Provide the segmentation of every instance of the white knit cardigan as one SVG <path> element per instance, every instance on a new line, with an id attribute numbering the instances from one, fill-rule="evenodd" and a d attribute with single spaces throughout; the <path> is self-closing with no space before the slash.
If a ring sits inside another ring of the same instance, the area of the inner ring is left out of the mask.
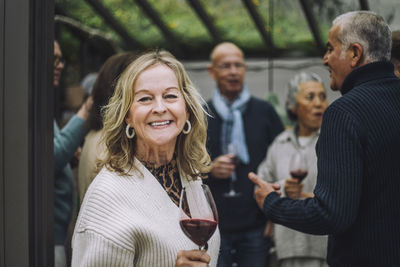
<path id="1" fill-rule="evenodd" d="M 80 210 L 72 241 L 72 266 L 99 266 L 174 267 L 178 251 L 195 249 L 199 248 L 183 234 L 179 224 L 179 208 L 172 201 L 164 189 L 154 176 L 135 158 L 135 163 L 139 170 L 133 170 L 126 176 L 122 176 L 103 168 L 89 187 Z M 208 243 L 209 247 L 207 252 L 211 257 L 210 266 L 216 266 L 220 243 L 219 229 L 218 228 Z M 183 187 L 187 182 L 185 176 L 181 174 L 181 179 Z M 197 182 L 201 184 L 200 178 Z"/>

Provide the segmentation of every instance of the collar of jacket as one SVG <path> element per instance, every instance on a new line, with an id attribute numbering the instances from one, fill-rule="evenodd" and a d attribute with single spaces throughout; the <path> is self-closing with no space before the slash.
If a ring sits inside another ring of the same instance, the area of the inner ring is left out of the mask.
<path id="1" fill-rule="evenodd" d="M 296 148 L 303 148 L 299 143 L 298 141 L 297 128 L 298 127 L 297 124 L 285 132 L 286 133 L 279 136 L 277 141 L 280 143 L 283 143 L 290 142 L 294 144 Z M 314 139 L 318 139 L 318 138 L 320 134 L 320 129 L 319 129 L 309 137 L 311 137 L 311 138 L 309 143 L 313 142 Z"/>
<path id="2" fill-rule="evenodd" d="M 342 95 L 346 94 L 348 92 L 353 88 L 359 85 L 370 81 L 388 78 L 395 78 L 394 67 L 392 63 L 388 61 L 379 61 L 377 62 L 373 62 L 362 66 L 352 71 L 345 79 L 343 83 L 342 87 L 340 91 Z"/>

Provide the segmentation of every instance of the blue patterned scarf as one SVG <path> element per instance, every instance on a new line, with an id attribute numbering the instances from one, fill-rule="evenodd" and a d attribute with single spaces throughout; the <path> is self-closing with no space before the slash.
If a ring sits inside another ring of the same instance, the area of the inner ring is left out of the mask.
<path id="1" fill-rule="evenodd" d="M 235 101 L 231 103 L 224 97 L 220 93 L 218 89 L 214 89 L 214 94 L 212 102 L 218 114 L 223 120 L 221 138 L 221 149 L 224 154 L 228 153 L 228 144 L 233 143 L 237 151 L 237 155 L 243 163 L 248 164 L 250 160 L 245 137 L 244 124 L 242 118 L 242 112 L 244 111 L 251 96 L 247 87 L 244 84 L 242 91 L 238 97 Z"/>

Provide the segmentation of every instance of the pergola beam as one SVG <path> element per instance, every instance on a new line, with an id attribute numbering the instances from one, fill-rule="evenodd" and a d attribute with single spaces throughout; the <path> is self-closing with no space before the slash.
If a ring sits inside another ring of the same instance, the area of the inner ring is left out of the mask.
<path id="1" fill-rule="evenodd" d="M 213 21 L 202 5 L 198 0 L 187 0 L 205 26 L 210 34 L 214 41 L 214 43 L 218 43 L 222 41 L 222 39 L 220 36 L 220 34 L 214 24 Z"/>
<path id="2" fill-rule="evenodd" d="M 317 25 L 317 23 L 311 8 L 312 4 L 307 0 L 300 0 L 300 3 L 307 20 L 310 29 L 312 33 L 321 55 L 323 55 L 325 51 L 325 46 L 322 40 L 319 29 Z"/>
<path id="3" fill-rule="evenodd" d="M 71 18 L 59 15 L 56 15 L 54 19 L 56 24 L 60 24 L 64 26 L 71 32 L 81 40 L 96 39 L 96 42 L 99 47 L 105 47 L 114 51 L 118 51 L 118 46 L 114 42 L 110 35 L 108 35 L 96 29 L 92 29 L 77 21 Z"/>
<path id="4" fill-rule="evenodd" d="M 256 26 L 256 27 L 263 39 L 265 44 L 270 48 L 273 48 L 273 44 L 269 34 L 266 30 L 265 25 L 266 27 L 266 25 L 262 17 L 257 10 L 252 0 L 242 0 L 252 19 Z"/>
<path id="5" fill-rule="evenodd" d="M 161 17 L 148 1 L 144 0 L 134 0 L 134 2 L 138 4 L 154 24 L 158 27 L 161 32 L 176 56 L 181 54 L 181 52 L 179 48 L 180 46 L 178 41 L 174 35 L 165 24 L 162 20 Z"/>
<path id="6" fill-rule="evenodd" d="M 90 56 L 89 57 L 88 48 L 89 44 L 97 51 L 99 51 L 98 55 L 106 57 L 110 55 L 115 53 L 120 50 L 119 48 L 113 40 L 110 34 L 106 34 L 96 29 L 93 29 L 84 25 L 78 21 L 71 18 L 59 15 L 56 15 L 54 19 L 55 22 L 55 26 L 62 25 L 67 30 L 72 33 L 72 35 L 80 40 L 80 77 L 83 78 L 87 74 Z"/>
<path id="7" fill-rule="evenodd" d="M 368 0 L 359 0 L 360 5 L 360 9 L 363 10 L 370 10 Z"/>
<path id="8" fill-rule="evenodd" d="M 104 20 L 123 40 L 127 46 L 131 49 L 140 49 L 145 47 L 139 42 L 133 38 L 131 36 L 128 32 L 117 19 L 115 19 L 113 15 L 111 13 L 102 3 L 97 0 L 85 0 Z"/>

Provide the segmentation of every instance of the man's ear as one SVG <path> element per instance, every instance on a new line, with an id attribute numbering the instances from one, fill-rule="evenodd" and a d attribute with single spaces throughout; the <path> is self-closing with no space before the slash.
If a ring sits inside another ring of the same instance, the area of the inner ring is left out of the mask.
<path id="1" fill-rule="evenodd" d="M 210 66 L 209 64 L 207 68 L 209 75 L 210 75 L 212 79 L 216 80 L 216 79 L 213 66 L 210 64 Z"/>
<path id="2" fill-rule="evenodd" d="M 349 49 L 351 54 L 351 67 L 354 68 L 359 67 L 362 65 L 363 65 L 364 60 L 363 55 L 363 47 L 358 43 L 354 43 L 352 44 L 351 44 Z"/>
<path id="3" fill-rule="evenodd" d="M 395 75 L 399 77 L 400 79 L 400 61 L 395 61 L 394 63 L 393 61 L 394 67 L 394 69 Z"/>

